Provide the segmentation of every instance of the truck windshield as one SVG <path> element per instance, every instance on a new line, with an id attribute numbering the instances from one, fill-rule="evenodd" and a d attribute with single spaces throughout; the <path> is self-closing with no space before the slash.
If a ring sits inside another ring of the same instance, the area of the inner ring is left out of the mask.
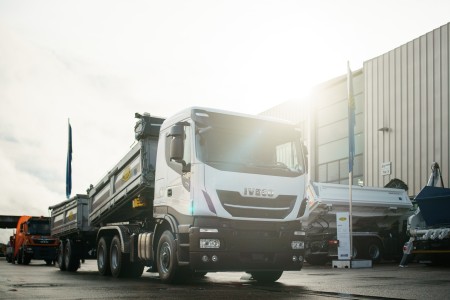
<path id="1" fill-rule="evenodd" d="M 211 120 L 207 126 L 197 127 L 196 133 L 196 153 L 199 160 L 217 169 L 239 172 L 256 173 L 260 174 L 292 177 L 301 175 L 305 172 L 305 168 L 301 150 L 300 133 L 296 131 L 291 127 L 285 125 L 279 126 L 275 123 L 269 123 L 264 121 L 260 124 L 255 119 L 248 122 L 243 118 L 239 118 L 238 123 L 231 119 L 228 127 L 216 126 Z"/>
<path id="2" fill-rule="evenodd" d="M 37 235 L 50 235 L 50 224 L 47 222 L 42 222 L 30 221 L 28 225 L 28 234 Z"/>

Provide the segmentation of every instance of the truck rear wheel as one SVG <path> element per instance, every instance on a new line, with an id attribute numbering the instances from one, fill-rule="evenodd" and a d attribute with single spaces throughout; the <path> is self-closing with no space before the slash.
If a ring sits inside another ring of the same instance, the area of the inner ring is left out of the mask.
<path id="1" fill-rule="evenodd" d="M 64 259 L 65 269 L 68 271 L 73 272 L 77 271 L 80 265 L 80 260 L 77 253 L 76 245 L 73 240 L 67 239 L 64 249 Z"/>
<path id="2" fill-rule="evenodd" d="M 315 266 L 322 266 L 326 264 L 329 260 L 328 256 L 326 254 L 322 255 L 323 254 L 319 254 L 313 255 L 315 254 L 311 254 L 307 256 L 305 258 L 308 263 Z"/>
<path id="3" fill-rule="evenodd" d="M 355 259 L 360 259 L 361 257 L 362 249 L 360 249 L 360 243 L 356 241 L 353 241 L 353 245 L 352 258 Z"/>
<path id="4" fill-rule="evenodd" d="M 125 277 L 128 275 L 129 259 L 125 253 L 122 253 L 121 246 L 121 241 L 118 235 L 115 235 L 113 239 L 112 240 L 110 250 L 110 264 L 111 272 L 112 276 L 117 278 L 120 277 Z"/>
<path id="5" fill-rule="evenodd" d="M 259 282 L 264 283 L 269 283 L 277 281 L 282 275 L 283 273 L 283 271 L 255 271 L 249 273 L 251 274 L 253 279 Z"/>
<path id="6" fill-rule="evenodd" d="M 57 261 L 58 261 L 59 268 L 61 271 L 65 271 L 66 269 L 64 258 L 64 242 L 62 241 L 60 241 L 60 245 L 59 245 Z"/>
<path id="7" fill-rule="evenodd" d="M 366 252 L 367 258 L 372 260 L 375 263 L 377 263 L 381 261 L 383 250 L 381 242 L 375 239 L 371 239 L 367 241 L 366 246 Z"/>
<path id="8" fill-rule="evenodd" d="M 176 253 L 176 246 L 174 238 L 172 232 L 168 231 L 164 231 L 159 240 L 157 251 L 157 255 L 156 260 L 157 266 L 161 281 L 164 283 L 170 283 L 176 280 L 176 275 L 178 267 L 178 263 Z"/>
<path id="9" fill-rule="evenodd" d="M 105 237 L 101 237 L 98 243 L 97 250 L 97 262 L 98 270 L 101 275 L 106 276 L 111 274 L 109 255 L 109 248 L 108 246 L 109 244 Z"/>

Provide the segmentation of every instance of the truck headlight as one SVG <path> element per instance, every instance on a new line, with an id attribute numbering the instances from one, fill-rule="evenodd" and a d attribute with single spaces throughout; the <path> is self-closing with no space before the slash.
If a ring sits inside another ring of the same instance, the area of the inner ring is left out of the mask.
<path id="1" fill-rule="evenodd" d="M 304 231 L 294 231 L 294 235 L 299 236 L 305 236 L 306 234 L 306 232 Z"/>
<path id="2" fill-rule="evenodd" d="M 294 250 L 304 249 L 304 242 L 302 241 L 292 241 L 291 244 L 291 248 Z"/>
<path id="3" fill-rule="evenodd" d="M 215 249 L 220 248 L 220 240 L 218 239 L 200 239 L 200 248 L 211 248 Z"/>

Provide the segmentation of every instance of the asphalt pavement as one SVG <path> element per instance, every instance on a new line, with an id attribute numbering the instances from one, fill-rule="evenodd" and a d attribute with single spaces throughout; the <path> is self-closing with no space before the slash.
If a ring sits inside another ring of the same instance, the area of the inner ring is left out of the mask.
<path id="1" fill-rule="evenodd" d="M 96 260 L 86 261 L 77 273 L 61 272 L 57 266 L 46 266 L 44 261 L 32 261 L 30 265 L 13 265 L 0 258 L 0 299 L 168 299 L 311 299 L 450 299 L 450 267 L 433 267 L 416 263 L 411 264 L 406 268 L 400 268 L 395 263 L 384 263 L 361 269 L 341 269 L 333 268 L 329 265 L 321 267 L 311 266 L 306 263 L 301 272 L 285 272 L 279 280 L 272 284 L 260 284 L 252 280 L 248 274 L 241 272 L 208 273 L 205 277 L 190 280 L 183 284 L 171 285 L 161 284 L 157 273 L 144 272 L 142 278 L 132 279 L 119 279 L 101 276 L 97 271 Z"/>

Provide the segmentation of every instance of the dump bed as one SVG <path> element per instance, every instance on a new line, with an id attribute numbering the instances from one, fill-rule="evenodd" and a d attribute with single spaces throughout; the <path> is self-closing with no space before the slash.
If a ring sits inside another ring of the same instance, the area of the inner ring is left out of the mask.
<path id="1" fill-rule="evenodd" d="M 99 183 L 91 188 L 89 192 L 89 204 L 90 208 L 89 221 L 91 226 L 98 226 L 110 223 L 126 222 L 143 219 L 152 215 L 153 205 L 156 157 L 158 139 L 160 126 L 164 119 L 152 117 L 148 116 L 139 116 L 140 120 L 136 124 L 135 131 L 137 142 L 135 146 L 109 171 Z"/>
<path id="2" fill-rule="evenodd" d="M 77 194 L 77 195 L 68 200 L 62 202 L 56 205 L 49 207 L 51 211 L 51 235 L 55 237 L 67 236 L 67 235 L 78 232 L 87 232 L 92 230 L 88 223 L 88 199 L 87 195 L 83 195 Z"/>
<path id="3" fill-rule="evenodd" d="M 354 224 L 371 222 L 375 225 L 383 227 L 387 227 L 398 220 L 402 216 L 406 216 L 408 212 L 412 210 L 412 204 L 405 190 L 400 189 L 352 186 L 352 217 Z M 349 185 L 311 182 L 307 189 L 307 199 L 305 213 L 302 218 L 302 222 L 306 225 L 310 225 L 319 220 L 326 222 L 328 227 L 335 227 L 336 212 L 349 212 Z"/>
<path id="4" fill-rule="evenodd" d="M 446 188 L 439 187 L 425 186 L 415 198 L 415 202 L 416 201 L 420 209 L 421 214 L 426 223 L 427 227 L 446 226 L 446 227 L 450 226 L 450 189 Z"/>

